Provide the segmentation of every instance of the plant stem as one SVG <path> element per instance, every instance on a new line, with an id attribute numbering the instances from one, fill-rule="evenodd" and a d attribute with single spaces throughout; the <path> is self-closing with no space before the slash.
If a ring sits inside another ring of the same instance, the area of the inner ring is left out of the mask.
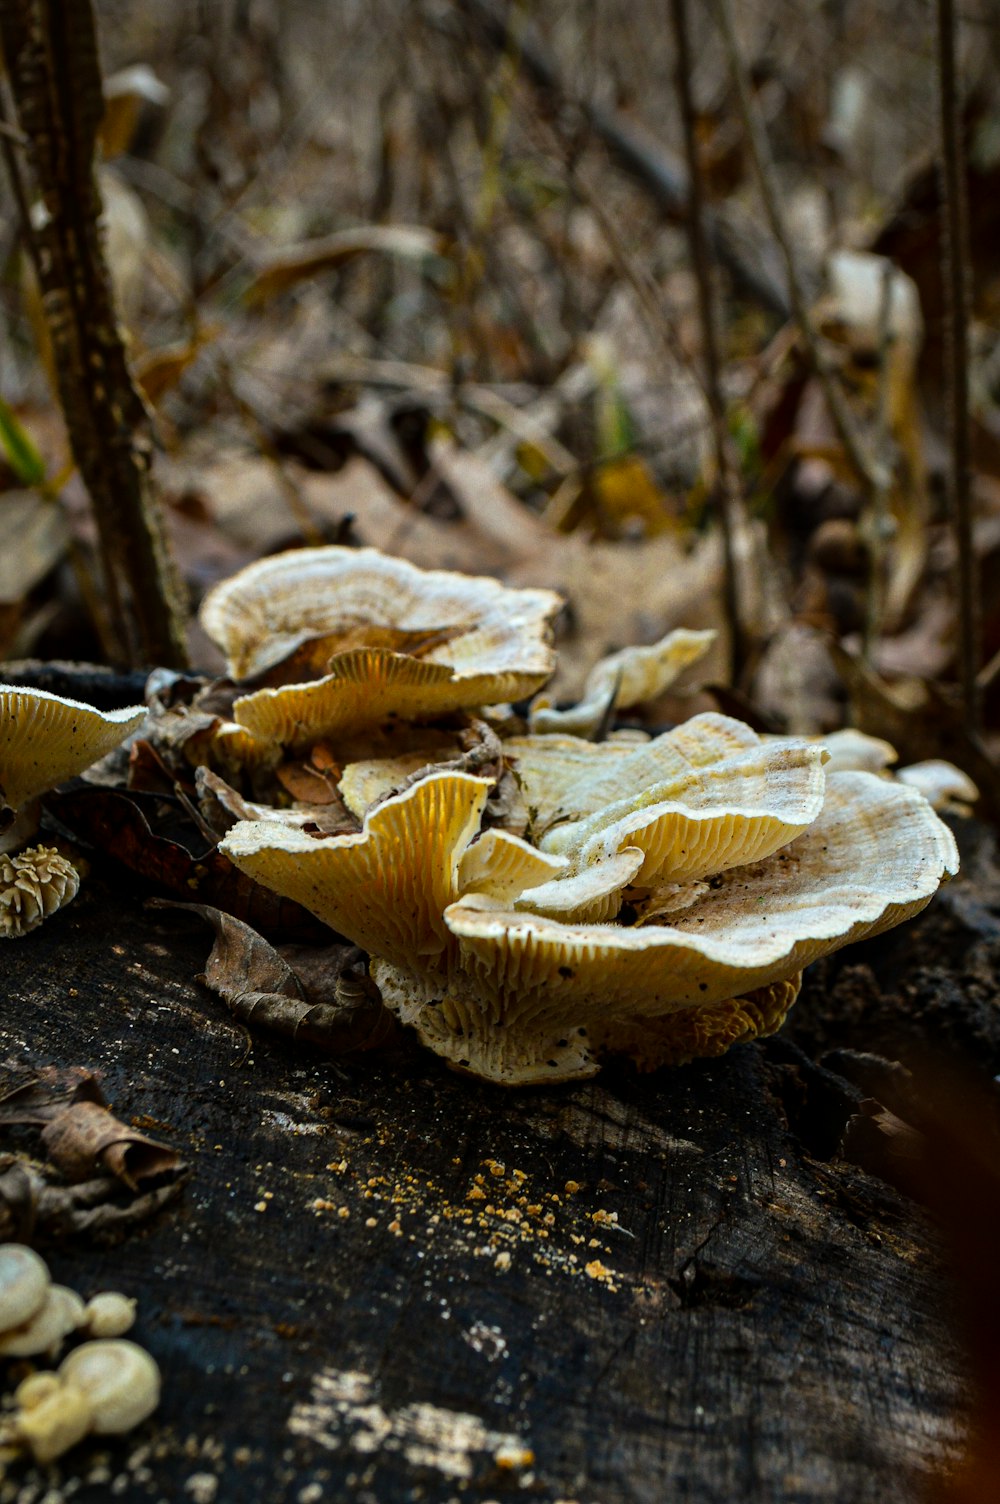
<path id="1" fill-rule="evenodd" d="M 948 479 L 949 510 L 958 548 L 959 667 L 966 726 L 971 733 L 977 730 L 980 718 L 981 689 L 977 680 L 980 629 L 979 594 L 973 545 L 970 470 L 968 352 L 967 207 L 959 93 L 956 72 L 955 40 L 956 24 L 953 0 L 937 0 L 938 64 L 943 205 L 941 242 L 946 324 L 945 365 L 948 394 L 951 461 Z"/>
<path id="2" fill-rule="evenodd" d="M 34 262 L 60 397 L 73 454 L 93 504 L 110 616 L 120 657 L 133 664 L 185 665 L 184 614 L 148 479 L 152 448 L 149 415 L 128 371 L 100 231 L 101 200 L 94 172 L 94 152 L 103 101 L 92 0 L 0 0 L 0 35 L 19 126 L 27 139 L 35 203 L 22 194 L 25 240 Z M 31 223 L 31 209 L 43 210 Z"/>
<path id="3" fill-rule="evenodd" d="M 715 452 L 716 474 L 713 503 L 719 521 L 723 550 L 723 600 L 730 641 L 730 667 L 732 683 L 738 683 L 745 661 L 745 644 L 740 609 L 733 518 L 735 475 L 730 461 L 726 406 L 722 388 L 716 309 L 705 218 L 702 176 L 697 147 L 695 106 L 692 87 L 692 60 L 687 0 L 669 0 L 676 53 L 676 79 L 681 108 L 688 173 L 688 213 L 685 220 L 691 261 L 697 285 L 704 368 L 704 388 L 709 410 Z"/>

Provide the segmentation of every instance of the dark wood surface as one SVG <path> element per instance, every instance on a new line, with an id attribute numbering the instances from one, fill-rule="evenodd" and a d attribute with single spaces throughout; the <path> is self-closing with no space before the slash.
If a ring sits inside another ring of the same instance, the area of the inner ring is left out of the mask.
<path id="1" fill-rule="evenodd" d="M 96 1068 L 115 1110 L 176 1145 L 194 1168 L 180 1201 L 114 1248 L 79 1243 L 47 1251 L 55 1276 L 86 1293 L 109 1286 L 140 1297 L 137 1336 L 161 1362 L 165 1386 L 159 1415 L 128 1439 L 83 1444 L 46 1476 L 19 1464 L 0 1487 L 0 1503 L 55 1500 L 358 1501 L 534 1500 L 626 1504 L 918 1500 L 930 1473 L 960 1453 L 965 1358 L 946 1321 L 950 1290 L 935 1236 L 921 1210 L 882 1181 L 832 1156 L 843 1106 L 788 1043 L 739 1047 L 722 1060 L 639 1079 L 620 1068 L 578 1088 L 504 1093 L 453 1075 L 415 1047 L 341 1064 L 245 1032 L 193 978 L 208 956 L 209 932 L 188 916 L 152 912 L 98 863 L 73 906 L 32 936 L 4 947 L 0 1063 L 3 1077 L 52 1063 Z M 943 985 L 927 978 L 929 952 L 947 969 L 941 935 L 951 935 L 967 968 L 976 944 L 995 945 L 981 889 L 957 886 L 905 939 L 861 947 L 814 975 L 800 1006 L 798 1036 L 814 1053 L 830 1043 L 868 1048 L 901 995 Z M 860 975 L 876 1001 L 856 1005 Z M 32 1142 L 18 1129 L 4 1147 Z"/>

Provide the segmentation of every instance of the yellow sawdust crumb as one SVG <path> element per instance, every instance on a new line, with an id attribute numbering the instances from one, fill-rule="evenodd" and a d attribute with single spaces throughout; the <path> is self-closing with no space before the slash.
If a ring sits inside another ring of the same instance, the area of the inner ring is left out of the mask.
<path id="1" fill-rule="evenodd" d="M 365 1226 L 369 1228 L 375 1227 L 377 1224 L 377 1219 L 374 1217 L 368 1217 L 365 1221 Z"/>
<path id="2" fill-rule="evenodd" d="M 584 1266 L 586 1274 L 593 1279 L 608 1279 L 612 1276 L 613 1271 L 603 1265 L 600 1261 L 595 1259 Z"/>
<path id="3" fill-rule="evenodd" d="M 533 1451 L 514 1442 L 503 1442 L 494 1453 L 494 1464 L 502 1471 L 524 1469 L 533 1465 L 535 1458 Z"/>
<path id="4" fill-rule="evenodd" d="M 466 1199 L 471 1200 L 485 1200 L 485 1193 L 479 1186 L 474 1186 L 468 1191 Z"/>
<path id="5" fill-rule="evenodd" d="M 503 1250 L 498 1253 L 495 1259 L 495 1267 L 503 1273 L 510 1269 L 512 1260 L 510 1252 Z"/>
<path id="6" fill-rule="evenodd" d="M 582 1183 L 572 1180 L 567 1180 L 565 1183 L 564 1189 L 567 1194 L 574 1194 L 578 1192 L 583 1188 Z"/>
<path id="7" fill-rule="evenodd" d="M 262 1200 L 256 1203 L 254 1207 L 255 1212 L 262 1213 L 267 1210 L 267 1202 Z"/>
<path id="8" fill-rule="evenodd" d="M 341 1206 L 338 1210 L 338 1217 L 343 1220 L 347 1220 L 350 1216 L 350 1209 L 346 1206 Z"/>

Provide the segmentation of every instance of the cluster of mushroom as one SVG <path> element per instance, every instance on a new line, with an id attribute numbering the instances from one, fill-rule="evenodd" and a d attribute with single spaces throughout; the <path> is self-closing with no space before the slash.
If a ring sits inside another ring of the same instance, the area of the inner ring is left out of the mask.
<path id="1" fill-rule="evenodd" d="M 23 1380 L 14 1392 L 15 1411 L 0 1421 L 0 1453 L 28 1451 L 39 1464 L 52 1461 L 89 1434 L 111 1435 L 129 1432 L 154 1412 L 160 1397 L 160 1374 L 154 1359 L 135 1343 L 121 1338 L 135 1320 L 135 1301 L 115 1292 L 102 1292 L 86 1303 L 72 1289 L 52 1283 L 47 1266 L 36 1252 L 23 1244 L 0 1244 L 0 1358 L 55 1358 L 65 1339 L 83 1334 L 91 1339 L 74 1348 L 55 1371 L 36 1371 Z"/>
<path id="2" fill-rule="evenodd" d="M 547 1082 L 590 1075 L 603 1052 L 623 1050 L 647 1066 L 715 1053 L 779 1027 L 809 961 L 915 915 L 958 865 L 954 838 L 917 789 L 853 767 L 828 773 L 826 747 L 802 740 L 760 737 L 739 721 L 711 712 L 658 736 L 606 732 L 612 711 L 660 692 L 705 647 L 709 634 L 674 633 L 651 648 L 629 650 L 598 666 L 581 703 L 568 717 L 536 701 L 527 731 L 514 734 L 496 703 L 539 690 L 555 667 L 548 629 L 560 601 L 548 591 L 512 591 L 490 581 L 422 571 L 375 554 L 330 547 L 268 558 L 215 589 L 202 608 L 205 628 L 228 653 L 233 677 L 268 674 L 281 681 L 235 700 L 235 725 L 260 747 L 305 752 L 322 738 L 344 802 L 361 827 L 330 835 L 312 834 L 302 812 L 255 810 L 231 829 L 220 847 L 244 873 L 305 907 L 368 953 L 384 1001 L 456 1068 L 502 1083 Z M 501 730 L 500 765 L 517 778 L 520 812 L 490 808 L 498 774 L 430 753 L 433 717 L 475 709 Z M 341 761 L 340 744 L 377 743 L 388 725 L 409 727 L 406 752 Z"/>
<path id="3" fill-rule="evenodd" d="M 23 937 L 78 894 L 80 876 L 75 866 L 54 847 L 30 844 L 38 830 L 41 796 L 65 780 L 77 775 L 120 745 L 145 720 L 145 706 L 131 707 L 106 713 L 82 703 L 37 690 L 0 684 L 0 939 Z"/>

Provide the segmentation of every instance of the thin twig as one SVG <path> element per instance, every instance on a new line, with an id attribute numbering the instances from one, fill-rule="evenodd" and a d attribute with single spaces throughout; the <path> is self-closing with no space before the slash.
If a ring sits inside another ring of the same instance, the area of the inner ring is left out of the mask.
<path id="1" fill-rule="evenodd" d="M 852 414 L 832 373 L 808 308 L 807 300 L 780 205 L 774 165 L 760 113 L 749 87 L 747 72 L 737 41 L 731 0 L 713 0 L 715 10 L 737 96 L 738 106 L 771 232 L 780 249 L 784 262 L 793 317 L 800 330 L 810 363 L 819 381 L 838 437 L 849 461 L 869 493 L 888 486 L 892 479 L 883 475 L 884 466 L 861 441 Z"/>
<path id="2" fill-rule="evenodd" d="M 973 733 L 979 726 L 981 693 L 977 678 L 979 654 L 979 602 L 973 546 L 969 439 L 967 221 L 959 94 L 956 75 L 955 38 L 956 24 L 953 0 L 937 0 L 938 62 L 943 200 L 942 235 L 943 278 L 946 316 L 945 365 L 949 405 L 951 464 L 948 479 L 949 508 L 957 544 L 959 615 L 959 664 L 966 728 Z"/>
<path id="3" fill-rule="evenodd" d="M 685 219 L 692 265 L 697 284 L 704 367 L 704 387 L 710 415 L 716 462 L 714 505 L 719 520 L 723 550 L 723 600 L 729 633 L 731 681 L 738 684 L 745 661 L 745 647 L 740 608 L 733 520 L 735 477 L 730 461 L 726 406 L 722 388 L 715 301 L 705 224 L 701 169 L 698 154 L 687 0 L 669 0 L 676 51 L 676 77 L 681 108 L 688 173 L 688 213 Z"/>

